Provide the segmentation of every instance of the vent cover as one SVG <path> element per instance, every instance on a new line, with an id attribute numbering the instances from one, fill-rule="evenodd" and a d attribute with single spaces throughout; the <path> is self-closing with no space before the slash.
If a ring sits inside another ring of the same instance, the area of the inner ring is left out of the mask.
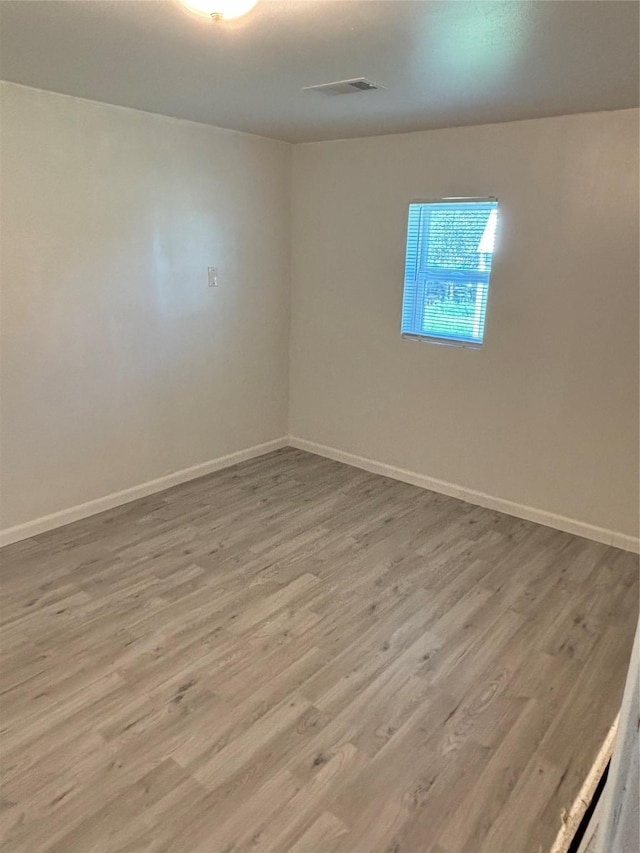
<path id="1" fill-rule="evenodd" d="M 384 89 L 384 87 L 369 80 L 366 77 L 357 78 L 312 86 L 307 87 L 303 87 L 303 91 L 312 91 L 331 96 L 336 95 L 351 94 Z"/>

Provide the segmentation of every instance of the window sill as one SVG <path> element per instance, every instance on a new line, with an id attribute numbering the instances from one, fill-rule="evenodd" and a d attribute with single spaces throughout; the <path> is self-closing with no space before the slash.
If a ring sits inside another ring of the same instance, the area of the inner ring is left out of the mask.
<path id="1" fill-rule="evenodd" d="M 435 337 L 402 333 L 401 335 L 402 339 L 407 341 L 428 343 L 443 346 L 474 350 L 479 350 L 483 347 L 481 343 L 476 343 L 439 338 Z"/>

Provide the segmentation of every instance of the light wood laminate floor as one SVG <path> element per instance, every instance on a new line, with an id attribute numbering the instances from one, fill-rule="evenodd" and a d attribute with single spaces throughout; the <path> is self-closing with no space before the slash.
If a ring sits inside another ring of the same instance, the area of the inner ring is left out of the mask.
<path id="1" fill-rule="evenodd" d="M 4 549 L 2 560 L 2 789 L 0 812 L 3 853 L 102 853 L 271 851 L 373 853 L 536 853 L 550 849 L 564 809 L 571 805 L 617 713 L 639 604 L 637 556 L 288 448 Z"/>

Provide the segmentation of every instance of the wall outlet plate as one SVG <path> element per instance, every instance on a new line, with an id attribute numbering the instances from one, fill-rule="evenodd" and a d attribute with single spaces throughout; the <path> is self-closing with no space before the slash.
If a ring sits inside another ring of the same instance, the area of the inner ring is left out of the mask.
<path id="1" fill-rule="evenodd" d="M 218 287 L 217 268 L 215 267 L 211 267 L 211 265 L 208 269 L 208 281 L 209 287 Z"/>

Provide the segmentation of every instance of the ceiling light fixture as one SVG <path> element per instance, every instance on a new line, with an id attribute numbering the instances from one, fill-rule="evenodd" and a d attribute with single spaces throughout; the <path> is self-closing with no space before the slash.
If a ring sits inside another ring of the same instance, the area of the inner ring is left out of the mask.
<path id="1" fill-rule="evenodd" d="M 215 21 L 226 20 L 238 18 L 248 13 L 257 4 L 258 0 L 180 0 L 178 1 L 190 11 L 204 17 L 207 17 Z"/>

